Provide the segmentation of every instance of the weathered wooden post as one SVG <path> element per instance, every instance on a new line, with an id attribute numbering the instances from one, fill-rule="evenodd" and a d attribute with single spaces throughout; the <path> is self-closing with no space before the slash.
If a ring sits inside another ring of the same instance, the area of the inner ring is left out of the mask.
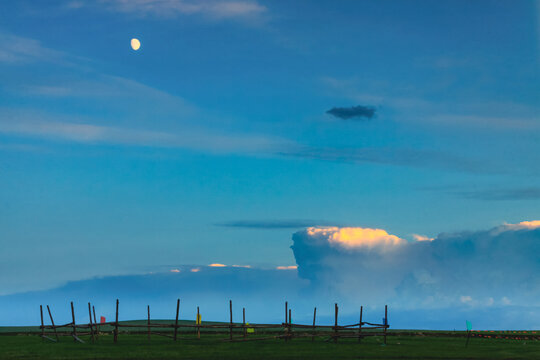
<path id="1" fill-rule="evenodd" d="M 232 304 L 232 300 L 230 300 L 230 340 L 234 339 L 233 338 L 233 315 Z"/>
<path id="2" fill-rule="evenodd" d="M 174 341 L 177 341 L 177 337 L 178 323 L 179 311 L 180 299 L 177 299 L 176 317 L 175 319 L 174 336 Z"/>
<path id="3" fill-rule="evenodd" d="M 243 335 L 244 339 L 245 339 L 247 335 L 247 331 L 245 317 L 245 306 L 243 309 Z"/>
<path id="4" fill-rule="evenodd" d="M 288 308 L 288 303 L 286 300 L 285 305 L 285 321 L 284 325 L 285 337 L 285 342 L 289 341 L 288 340 L 288 336 L 289 328 L 288 329 L 289 320 L 288 313 L 289 315 Z"/>
<path id="5" fill-rule="evenodd" d="M 93 306 L 92 305 L 92 309 L 93 315 L 94 323 L 96 330 L 96 338 L 100 337 L 99 336 L 100 327 L 99 326 L 96 319 L 95 311 L 95 307 Z"/>
<path id="6" fill-rule="evenodd" d="M 44 326 L 43 313 L 43 309 L 41 304 L 40 306 L 40 310 L 41 326 L 41 336 L 43 342 L 44 340 Z"/>
<path id="7" fill-rule="evenodd" d="M 119 332 L 118 328 L 119 322 L 118 323 L 119 313 L 119 301 L 120 300 L 116 299 L 116 311 L 115 322 L 114 339 L 114 343 L 117 343 L 118 337 L 118 332 Z"/>
<path id="8" fill-rule="evenodd" d="M 384 331 L 384 343 L 386 346 L 387 340 L 387 332 L 388 324 L 387 309 L 387 305 L 385 305 L 385 311 L 384 326 L 385 324 Z"/>
<path id="9" fill-rule="evenodd" d="M 317 308 L 315 307 L 314 306 L 313 321 L 313 331 L 312 342 L 313 342 L 315 337 L 316 331 L 316 326 L 315 328 L 316 322 L 316 312 Z"/>
<path id="10" fill-rule="evenodd" d="M 292 341 L 292 310 L 293 309 L 289 308 L 289 314 L 288 318 L 289 322 L 288 329 L 288 336 Z"/>
<path id="11" fill-rule="evenodd" d="M 92 342 L 95 342 L 95 338 L 92 321 L 92 317 L 91 306 L 90 302 L 88 302 L 89 319 L 89 323 L 90 331 Z"/>
<path id="12" fill-rule="evenodd" d="M 72 320 L 72 326 L 73 334 L 72 334 L 74 338 L 74 342 L 77 342 L 77 337 L 75 321 L 74 307 L 73 302 L 71 302 L 71 306 Z"/>
<path id="13" fill-rule="evenodd" d="M 360 309 L 360 313 L 359 326 L 359 330 L 358 334 L 359 334 L 358 338 L 358 342 L 361 342 L 361 332 L 363 316 L 363 306 L 361 306 Z"/>
<path id="14" fill-rule="evenodd" d="M 199 308 L 199 306 L 197 306 L 197 311 L 196 324 L 198 325 L 197 328 L 197 338 L 200 339 L 201 335 L 200 328 L 201 322 L 202 324 Z"/>
<path id="15" fill-rule="evenodd" d="M 334 340 L 336 344 L 338 340 L 338 305 L 339 304 L 335 303 L 335 325 L 334 327 L 335 331 Z"/>
<path id="16" fill-rule="evenodd" d="M 58 343 L 59 339 L 56 328 L 49 306 L 47 304 L 47 308 L 48 312 L 51 322 L 55 335 L 57 341 Z"/>
<path id="17" fill-rule="evenodd" d="M 149 342 L 151 338 L 150 318 L 150 307 L 151 306 L 147 305 L 147 335 Z"/>

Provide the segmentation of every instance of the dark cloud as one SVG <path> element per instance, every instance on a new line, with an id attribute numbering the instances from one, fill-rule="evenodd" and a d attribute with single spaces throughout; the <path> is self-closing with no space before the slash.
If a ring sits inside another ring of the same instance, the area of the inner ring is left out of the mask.
<path id="1" fill-rule="evenodd" d="M 352 163 L 370 163 L 400 166 L 407 166 L 467 172 L 474 173 L 496 173 L 499 169 L 494 169 L 491 164 L 435 151 L 398 148 L 397 149 L 387 148 L 329 148 L 306 147 L 282 152 L 278 153 L 283 156 L 322 160 L 326 161 Z"/>
<path id="2" fill-rule="evenodd" d="M 460 197 L 471 199 L 491 201 L 518 200 L 540 200 L 540 188 L 536 187 L 532 187 L 528 188 L 500 189 L 472 190 L 455 191 L 452 193 Z"/>
<path id="3" fill-rule="evenodd" d="M 365 106 L 357 105 L 359 106 L 345 107 L 334 107 L 326 112 L 326 113 L 338 118 L 346 120 L 352 119 L 357 120 L 370 120 L 375 116 L 376 110 L 373 106 Z"/>
<path id="4" fill-rule="evenodd" d="M 238 228 L 261 229 L 296 229 L 314 226 L 338 225 L 327 221 L 307 220 L 236 220 L 222 223 L 214 224 L 217 226 Z"/>

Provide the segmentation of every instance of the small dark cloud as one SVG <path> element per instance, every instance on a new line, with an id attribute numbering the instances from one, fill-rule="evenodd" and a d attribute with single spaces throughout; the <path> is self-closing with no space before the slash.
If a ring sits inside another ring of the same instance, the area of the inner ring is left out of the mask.
<path id="1" fill-rule="evenodd" d="M 314 226 L 325 226 L 332 225 L 339 226 L 340 224 L 331 223 L 327 221 L 307 220 L 237 220 L 222 223 L 214 224 L 217 226 L 239 228 L 262 229 L 272 230 L 273 229 L 296 229 L 309 227 Z"/>
<path id="2" fill-rule="evenodd" d="M 326 112 L 326 113 L 338 118 L 345 120 L 353 119 L 356 120 L 368 120 L 372 119 L 375 115 L 376 111 L 375 107 L 358 105 L 359 106 L 345 107 L 334 107 Z"/>

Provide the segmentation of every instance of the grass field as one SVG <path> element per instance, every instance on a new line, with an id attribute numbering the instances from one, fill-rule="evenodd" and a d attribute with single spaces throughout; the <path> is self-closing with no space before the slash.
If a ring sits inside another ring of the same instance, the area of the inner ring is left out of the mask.
<path id="1" fill-rule="evenodd" d="M 63 337 L 58 344 L 46 341 L 35 335 L 0 335 L 0 359 L 308 359 L 312 360 L 319 359 L 540 359 L 540 340 L 530 340 L 472 339 L 465 349 L 465 339 L 461 337 L 401 336 L 389 336 L 386 347 L 382 338 L 373 337 L 363 339 L 361 344 L 352 339 L 340 339 L 338 344 L 326 342 L 324 338 L 316 338 L 313 343 L 309 338 L 294 339 L 288 342 L 281 340 L 273 340 L 231 343 L 222 341 L 227 335 L 206 334 L 199 340 L 193 335 L 183 334 L 181 340 L 174 342 L 169 338 L 154 336 L 149 342 L 146 335 L 120 334 L 118 343 L 113 343 L 113 335 L 102 335 L 97 343 L 92 344 L 89 337 L 83 337 L 85 344 L 75 343 L 70 337 Z"/>

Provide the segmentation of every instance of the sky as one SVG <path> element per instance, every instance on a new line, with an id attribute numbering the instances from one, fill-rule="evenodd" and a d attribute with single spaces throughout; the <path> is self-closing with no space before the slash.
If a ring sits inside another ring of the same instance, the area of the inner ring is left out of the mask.
<path id="1" fill-rule="evenodd" d="M 71 300 L 109 304 L 118 296 L 133 309 L 152 301 L 164 307 L 181 296 L 191 305 L 207 300 L 208 314 L 218 320 L 217 299 L 222 299 L 225 315 L 228 298 L 249 299 L 255 316 L 265 321 L 275 313 L 264 309 L 264 298 L 276 304 L 275 315 L 282 314 L 281 301 L 296 299 L 299 311 L 311 312 L 316 303 L 331 310 L 337 300 L 355 314 L 361 303 L 379 310 L 388 302 L 399 327 L 452 328 L 463 325 L 467 315 L 486 328 L 540 328 L 540 283 L 531 275 L 540 270 L 540 3 L 536 1 L 324 1 L 178 0 L 22 1 L 0 3 L 0 194 L 0 325 L 31 324 L 38 319 L 26 311 L 48 299 L 60 308 Z M 138 286 L 153 290 L 147 300 L 136 292 Z M 130 48 L 132 37 L 140 40 L 140 50 Z M 136 310 L 129 310 L 126 318 L 138 317 Z"/>

